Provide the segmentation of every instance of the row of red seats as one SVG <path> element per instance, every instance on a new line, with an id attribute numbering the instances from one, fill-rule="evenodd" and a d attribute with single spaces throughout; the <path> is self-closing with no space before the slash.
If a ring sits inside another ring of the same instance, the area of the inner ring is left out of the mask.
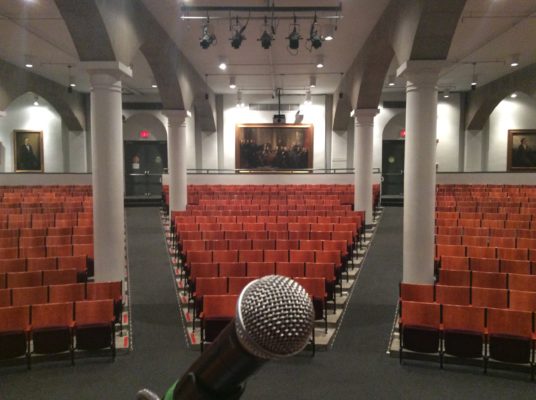
<path id="1" fill-rule="evenodd" d="M 437 219 L 459 219 L 466 220 L 473 219 L 498 220 L 521 221 L 530 221 L 534 217 L 530 214 L 508 213 L 497 213 L 475 212 L 460 212 L 454 211 L 448 212 L 436 211 L 435 215 Z"/>
<path id="2" fill-rule="evenodd" d="M 50 246 L 26 247 L 21 248 L 17 247 L 0 248 L 0 260 L 19 258 L 46 257 L 53 257 L 70 256 L 85 255 L 92 259 L 94 258 L 94 248 L 93 243 L 85 243 L 83 244 L 73 244 Z"/>
<path id="3" fill-rule="evenodd" d="M 439 278 L 438 283 L 442 285 L 455 286 L 488 287 L 486 288 L 507 289 L 535 292 L 536 275 L 531 276 L 528 280 L 525 274 L 502 272 L 465 271 L 457 270 L 445 270 L 441 269 L 439 273 Z M 509 281 L 512 277 L 512 282 Z"/>
<path id="4" fill-rule="evenodd" d="M 530 232 L 533 237 L 525 237 L 517 234 L 518 232 L 513 236 L 484 236 L 456 235 L 435 235 L 435 243 L 438 245 L 454 245 L 477 246 L 489 247 L 536 248 L 536 229 Z"/>
<path id="5" fill-rule="evenodd" d="M 437 244 L 435 247 L 435 253 L 437 260 L 444 256 L 472 257 L 505 259 L 512 260 L 525 260 L 536 261 L 536 248 L 528 248 L 498 247 L 476 246 Z M 532 242 L 526 242 L 527 246 Z"/>
<path id="6" fill-rule="evenodd" d="M 113 306 L 113 300 L 91 300 L 63 303 L 39 304 L 29 306 L 14 306 L 0 308 L 0 358 L 26 357 L 29 369 L 31 365 L 31 355 L 36 354 L 53 354 L 65 352 L 69 352 L 71 356 L 71 363 L 74 364 L 75 350 L 88 350 L 92 351 L 107 348 L 111 348 L 112 358 L 115 359 L 115 336 Z"/>
<path id="7" fill-rule="evenodd" d="M 16 236 L 10 237 L 0 238 L 0 248 L 19 247 L 19 248 L 40 247 L 73 244 L 84 244 L 93 243 L 93 234 L 87 235 L 65 235 L 57 236 L 53 235 L 49 236 L 42 236 L 20 237 Z"/>
<path id="8" fill-rule="evenodd" d="M 257 231 L 280 232 L 300 232 L 323 231 L 327 232 L 340 231 L 352 231 L 356 236 L 361 228 L 361 217 L 357 215 L 353 217 L 341 217 L 338 223 L 315 223 L 301 222 L 251 223 L 184 223 L 176 223 L 175 228 L 178 234 L 183 231 Z"/>
<path id="9" fill-rule="evenodd" d="M 250 215 L 246 216 L 236 215 L 223 216 L 189 215 L 181 214 L 173 211 L 172 216 L 174 223 L 216 223 L 220 224 L 225 223 L 236 223 L 240 224 L 257 223 L 263 224 L 274 223 L 282 223 L 286 224 L 291 223 L 318 223 L 335 224 L 344 223 L 346 218 L 354 218 L 350 221 L 353 222 L 358 221 L 351 214 L 355 214 L 360 216 L 360 223 L 363 216 L 362 213 L 357 212 L 357 213 L 352 212 L 348 217 L 346 216 L 343 217 L 334 215 L 326 216 L 321 216 L 311 215 L 290 217 L 288 216 L 264 216 Z"/>
<path id="10" fill-rule="evenodd" d="M 32 287 L 37 286 L 76 283 L 78 280 L 78 273 L 76 269 L 62 269 L 60 270 L 47 270 L 23 272 L 16 272 L 0 273 L 0 289 L 5 288 Z"/>
<path id="11" fill-rule="evenodd" d="M 519 229 L 529 229 L 536 230 L 536 220 L 527 221 L 511 220 L 487 219 L 436 219 L 435 223 L 436 227 L 448 227 L 481 228 L 487 228 L 495 230 L 499 230 L 510 229 L 514 230 Z M 533 218 L 533 214 L 526 214 L 528 218 Z"/>
<path id="12" fill-rule="evenodd" d="M 93 226 L 75 226 L 73 227 L 58 227 L 36 228 L 10 228 L 0 229 L 0 238 L 23 237 L 41 237 L 52 236 L 93 235 Z"/>
<path id="13" fill-rule="evenodd" d="M 400 301 L 400 309 L 399 330 L 400 334 L 400 361 L 402 363 L 405 349 L 421 353 L 438 354 L 441 368 L 446 355 L 460 358 L 479 359 L 483 361 L 484 372 L 486 373 L 489 359 L 509 363 L 524 364 L 529 366 L 532 380 L 534 377 L 534 348 L 536 333 L 534 329 L 534 313 L 516 310 L 442 304 L 427 302 Z"/>
<path id="14" fill-rule="evenodd" d="M 469 257 L 465 256 L 461 257 L 455 256 L 442 256 L 436 266 L 438 271 L 445 270 L 453 270 L 489 272 L 497 272 L 514 273 L 527 275 L 536 274 L 536 261 L 524 260 L 515 260 L 495 258 L 475 257 Z"/>
<path id="15" fill-rule="evenodd" d="M 237 240 L 185 240 L 181 241 L 181 250 L 184 255 L 193 250 L 199 251 L 210 250 L 227 250 L 231 251 L 246 250 L 340 250 L 344 256 L 348 254 L 348 242 L 345 240 L 271 240 L 269 239 L 263 240 L 239 239 Z"/>

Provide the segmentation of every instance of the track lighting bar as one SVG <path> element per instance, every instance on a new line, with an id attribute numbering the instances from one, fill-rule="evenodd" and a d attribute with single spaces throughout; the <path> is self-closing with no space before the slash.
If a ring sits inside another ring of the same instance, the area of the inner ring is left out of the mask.
<path id="1" fill-rule="evenodd" d="M 261 13 L 274 12 L 281 13 L 285 12 L 292 13 L 305 12 L 303 13 L 314 12 L 342 12 L 342 4 L 337 6 L 306 6 L 296 7 L 288 6 L 290 7 L 278 6 L 189 6 L 185 5 L 181 6 L 181 11 L 186 13 L 191 12 L 249 12 L 254 13 L 256 12 Z"/>

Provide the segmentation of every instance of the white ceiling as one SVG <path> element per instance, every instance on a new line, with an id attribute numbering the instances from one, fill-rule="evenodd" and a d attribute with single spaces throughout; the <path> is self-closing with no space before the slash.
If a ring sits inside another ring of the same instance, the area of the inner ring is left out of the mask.
<path id="1" fill-rule="evenodd" d="M 279 21 L 275 40 L 270 50 L 263 50 L 257 39 L 262 32 L 262 21 L 251 20 L 245 32 L 246 39 L 238 50 L 232 48 L 228 39 L 231 35 L 228 19 L 212 20 L 211 25 L 218 40 L 216 45 L 204 50 L 198 45 L 203 22 L 198 20 L 180 21 L 180 6 L 176 0 L 141 0 L 173 39 L 199 73 L 216 93 L 231 93 L 228 84 L 230 75 L 236 76 L 238 86 L 245 91 L 270 93 L 271 88 L 280 87 L 302 91 L 308 86 L 310 75 L 317 75 L 317 86 L 312 93 L 333 93 L 386 6 L 390 0 L 345 0 L 341 1 L 343 18 L 338 22 L 334 41 L 324 43 L 320 49 L 308 51 L 303 40 L 297 55 L 289 54 L 285 38 L 290 30 L 290 20 Z M 484 84 L 512 71 L 508 61 L 513 54 L 520 54 L 521 67 L 536 62 L 536 0 L 468 0 L 453 41 L 448 58 L 451 66 L 443 71 L 439 86 L 453 90 L 469 90 L 474 61 L 480 84 Z M 88 91 L 89 87 L 87 75 L 78 65 L 77 52 L 66 27 L 53 0 L 1 0 L 0 5 L 0 58 L 22 67 L 29 56 L 34 64 L 33 72 L 65 85 L 69 82 L 68 65 L 72 65 L 72 76 L 77 85 L 75 90 Z M 157 89 L 150 88 L 153 80 L 150 68 L 139 52 L 132 63 L 134 77 L 123 82 L 128 91 L 150 99 L 157 98 Z M 284 2 L 284 6 L 337 6 L 339 1 L 296 0 Z M 237 2 L 210 0 L 190 0 L 187 5 L 236 5 Z M 230 66 L 224 73 L 217 68 L 217 61 L 222 55 L 229 60 Z M 311 20 L 299 20 L 301 36 L 308 36 Z M 325 67 L 318 71 L 314 65 L 317 55 L 324 55 Z M 267 6 L 267 0 L 248 0 L 247 6 Z M 387 91 L 403 90 L 403 80 L 397 80 L 397 86 Z M 321 29 L 326 28 L 328 20 L 320 18 Z M 393 74 L 397 66 L 393 63 L 389 72 Z"/>

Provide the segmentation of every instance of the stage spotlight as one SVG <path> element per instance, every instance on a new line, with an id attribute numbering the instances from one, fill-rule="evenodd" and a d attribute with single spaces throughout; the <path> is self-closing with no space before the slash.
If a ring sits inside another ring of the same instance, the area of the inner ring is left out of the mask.
<path id="1" fill-rule="evenodd" d="M 317 25 L 317 19 L 316 14 L 310 29 L 310 35 L 308 40 L 310 41 L 313 48 L 317 49 L 321 47 L 322 45 L 322 39 L 318 32 Z"/>
<path id="2" fill-rule="evenodd" d="M 289 41 L 289 48 L 295 50 L 299 49 L 299 42 L 302 38 L 297 30 L 298 25 L 297 25 L 296 21 L 296 17 L 294 16 L 293 30 L 292 31 L 286 39 L 290 40 Z"/>
<path id="3" fill-rule="evenodd" d="M 264 30 L 258 41 L 260 41 L 263 48 L 268 50 L 271 46 L 272 42 L 274 39 L 275 30 L 273 26 L 269 27 L 268 24 L 267 18 L 265 15 L 264 20 Z"/>
<path id="4" fill-rule="evenodd" d="M 200 46 L 204 49 L 208 49 L 208 47 L 215 42 L 216 38 L 216 36 L 209 31 L 209 21 L 208 18 L 206 22 L 203 26 L 203 31 L 202 36 L 200 39 Z"/>
<path id="5" fill-rule="evenodd" d="M 230 29 L 235 31 L 234 32 L 233 36 L 230 38 L 232 47 L 236 49 L 238 49 L 241 45 L 243 40 L 246 40 L 246 38 L 243 34 L 247 26 L 247 22 L 243 27 L 240 23 L 238 17 L 236 17 L 236 23 Z"/>

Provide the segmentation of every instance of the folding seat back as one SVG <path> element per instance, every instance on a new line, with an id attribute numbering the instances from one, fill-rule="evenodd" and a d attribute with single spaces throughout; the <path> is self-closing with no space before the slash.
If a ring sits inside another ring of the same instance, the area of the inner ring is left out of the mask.
<path id="1" fill-rule="evenodd" d="M 19 248 L 17 247 L 10 247 L 8 248 L 0 248 L 0 260 L 18 258 L 19 254 Z"/>
<path id="2" fill-rule="evenodd" d="M 533 262 L 533 263 L 536 262 L 536 249 L 528 249 L 529 257 L 528 255 L 529 260 Z"/>
<path id="3" fill-rule="evenodd" d="M 305 277 L 305 267 L 304 263 L 298 262 L 290 262 L 286 263 L 281 261 L 280 263 L 276 263 L 275 274 L 285 276 L 290 278 L 301 277 Z"/>
<path id="4" fill-rule="evenodd" d="M 18 234 L 17 236 L 11 237 L 0 237 L 0 248 L 10 248 L 19 246 L 22 247 L 19 243 L 19 239 Z"/>
<path id="5" fill-rule="evenodd" d="M 330 291 L 333 290 L 333 286 L 336 280 L 336 271 L 334 263 L 325 263 L 327 262 L 320 263 L 316 262 L 314 263 L 305 263 L 305 277 L 314 278 L 320 277 L 325 279 L 326 285 L 330 286 Z"/>
<path id="6" fill-rule="evenodd" d="M 470 246 L 467 246 L 467 257 L 484 258 L 496 258 L 496 248 L 494 247 L 471 246 Z"/>
<path id="7" fill-rule="evenodd" d="M 485 308 L 474 307 L 463 305 L 456 305 L 444 304 L 442 310 L 443 334 L 444 353 L 463 358 L 479 358 L 483 357 L 483 347 L 485 328 Z"/>
<path id="8" fill-rule="evenodd" d="M 220 224 L 220 230 L 227 231 L 243 231 L 243 226 L 242 224 L 232 223 L 224 223 Z"/>
<path id="9" fill-rule="evenodd" d="M 437 258 L 441 258 L 443 256 L 466 256 L 466 247 L 461 245 L 436 245 L 436 256 Z"/>
<path id="10" fill-rule="evenodd" d="M 289 222 L 288 225 L 288 231 L 309 232 L 311 229 L 311 224 L 309 223 Z"/>
<path id="11" fill-rule="evenodd" d="M 268 222 L 267 224 L 266 222 L 265 229 L 268 231 L 273 232 L 277 232 L 277 231 L 281 232 L 288 231 L 288 224 L 285 222 L 275 222 L 277 223 L 272 222 Z"/>
<path id="12" fill-rule="evenodd" d="M 222 230 L 221 228 L 221 224 L 217 223 L 199 223 L 198 226 L 198 230 L 201 231 L 218 231 Z M 194 229 L 190 229 L 188 230 L 192 230 Z"/>
<path id="13" fill-rule="evenodd" d="M 246 263 L 242 262 L 223 262 L 219 264 L 219 277 L 241 277 L 246 276 Z"/>
<path id="14" fill-rule="evenodd" d="M 508 308 L 508 290 L 504 289 L 488 288 L 484 288 L 472 286 L 471 291 L 471 304 L 474 306 L 481 307 Z"/>
<path id="15" fill-rule="evenodd" d="M 488 242 L 489 240 L 487 236 L 467 236 L 463 235 L 462 237 L 461 235 L 462 241 L 461 245 L 462 244 L 466 246 L 477 246 L 484 247 L 488 246 Z"/>
<path id="16" fill-rule="evenodd" d="M 289 261 L 292 262 L 299 262 L 304 263 L 311 262 L 311 263 L 315 262 L 315 251 L 311 250 L 290 250 Z"/>
<path id="17" fill-rule="evenodd" d="M 425 353 L 436 353 L 439 351 L 440 331 L 440 305 L 435 303 L 430 303 L 407 301 L 401 301 L 400 333 L 401 337 L 400 358 L 402 361 L 404 349 Z"/>
<path id="18" fill-rule="evenodd" d="M 531 375 L 533 375 L 533 364 L 531 359 L 533 344 L 532 346 L 533 324 L 533 313 L 531 312 L 512 310 L 504 310 L 493 308 L 488 308 L 487 313 L 488 345 L 490 358 L 505 362 L 514 363 L 531 364 Z"/>
<path id="19" fill-rule="evenodd" d="M 224 295 L 207 295 L 203 297 L 202 331 L 201 334 L 202 339 L 201 346 L 205 342 L 212 342 L 227 325 L 236 315 L 236 306 L 238 299 L 238 295 L 232 295 L 226 294 Z"/>
<path id="20" fill-rule="evenodd" d="M 192 251 L 188 253 L 186 261 L 188 263 L 193 263 L 197 262 L 202 263 L 209 263 L 213 261 L 213 252 L 209 251 Z"/>
<path id="21" fill-rule="evenodd" d="M 248 277 L 261 277 L 269 275 L 273 275 L 275 272 L 275 262 L 263 261 L 265 262 L 248 262 L 246 268 Z"/>
<path id="22" fill-rule="evenodd" d="M 461 245 L 462 243 L 462 237 L 457 235 L 436 235 L 435 238 L 435 242 L 436 244 L 447 245 Z"/>
<path id="23" fill-rule="evenodd" d="M 34 258 L 26 258 L 26 265 L 27 271 L 36 271 L 53 270 L 57 270 L 57 258 L 53 257 L 38 257 Z"/>
<path id="24" fill-rule="evenodd" d="M 93 300 L 79 301 L 75 303 L 76 348 L 84 350 L 95 350 L 105 348 L 112 348 L 112 359 L 115 355 L 114 320 L 115 320 L 114 311 L 114 302 L 110 299 L 104 300 Z"/>
<path id="25" fill-rule="evenodd" d="M 504 226 L 504 228 L 509 229 L 517 229 L 515 230 L 522 229 L 529 229 L 530 227 L 530 222 L 528 221 L 516 221 L 506 220 Z"/>
<path id="26" fill-rule="evenodd" d="M 264 231 L 265 229 L 265 225 L 264 223 L 260 223 L 254 222 L 256 223 L 244 223 L 243 226 L 243 230 L 246 231 Z"/>
<path id="27" fill-rule="evenodd" d="M 72 255 L 76 256 L 78 255 L 82 255 L 86 256 L 91 259 L 95 258 L 94 257 L 94 246 L 91 242 L 91 244 L 73 244 L 72 247 Z M 57 256 L 66 255 L 71 255 L 69 254 L 61 254 Z"/>
<path id="28" fill-rule="evenodd" d="M 51 227 L 49 228 L 42 231 L 44 231 L 43 236 L 71 236 L 73 233 L 73 228 L 71 227 Z"/>
<path id="29" fill-rule="evenodd" d="M 72 238 L 72 244 L 74 245 L 89 244 L 93 244 L 93 235 L 73 235 Z"/>
<path id="30" fill-rule="evenodd" d="M 87 271 L 88 261 L 88 257 L 84 255 L 79 256 L 66 256 L 57 258 L 57 265 L 58 269 L 75 269 L 78 273 Z"/>
<path id="31" fill-rule="evenodd" d="M 490 235 L 491 237 L 495 236 L 496 237 L 508 237 L 515 238 L 516 236 L 516 229 L 496 228 L 491 228 L 490 231 Z"/>
<path id="32" fill-rule="evenodd" d="M 227 240 L 235 240 L 246 239 L 247 237 L 246 232 L 241 230 L 237 230 L 235 231 L 224 231 L 224 238 Z"/>
<path id="33" fill-rule="evenodd" d="M 229 240 L 229 250 L 251 250 L 252 248 L 252 241 L 248 239 L 239 239 L 237 240 Z"/>
<path id="34" fill-rule="evenodd" d="M 26 270 L 26 260 L 24 259 L 18 258 L 14 258 L 12 259 L 8 259 L 0 260 L 0 273 L 5 274 L 3 273 L 12 272 L 25 272 Z"/>
<path id="35" fill-rule="evenodd" d="M 238 250 L 214 250 L 213 253 L 213 262 L 217 263 L 222 262 L 234 262 L 239 261 L 238 258 Z"/>
<path id="36" fill-rule="evenodd" d="M 469 257 L 449 256 L 443 256 L 440 261 L 440 265 L 441 269 L 456 270 L 469 270 Z"/>
<path id="37" fill-rule="evenodd" d="M 24 287 L 16 288 L 12 289 L 12 305 L 17 306 L 26 305 L 48 303 L 48 286 L 37 286 L 35 287 Z"/>
<path id="38" fill-rule="evenodd" d="M 72 236 L 70 235 L 66 235 L 64 236 L 47 236 L 46 239 L 46 246 L 51 246 L 68 245 L 72 244 Z"/>
<path id="39" fill-rule="evenodd" d="M 73 254 L 73 245 L 56 245 L 52 246 L 47 246 L 46 249 L 46 256 L 49 257 L 70 256 L 74 255 Z"/>
<path id="40" fill-rule="evenodd" d="M 11 307 L 4 307 L 0 308 L 0 359 L 7 359 L 26 355 L 29 364 L 29 351 L 28 353 L 29 344 L 28 337 L 30 329 L 30 306 L 13 306 Z"/>
<path id="41" fill-rule="evenodd" d="M 8 238 L 19 237 L 19 229 L 13 228 L 14 229 L 3 228 L 1 229 L 0 230 L 0 238 Z"/>
<path id="42" fill-rule="evenodd" d="M 238 257 L 238 261 L 247 263 L 254 262 L 262 262 L 264 259 L 264 251 L 262 250 L 241 250 L 237 253 L 239 253 Z"/>
<path id="43" fill-rule="evenodd" d="M 76 283 L 78 275 L 76 269 L 64 269 L 62 270 L 51 270 L 43 271 L 43 285 L 50 285 L 69 284 Z"/>
<path id="44" fill-rule="evenodd" d="M 308 231 L 290 231 L 289 230 L 288 235 L 289 240 L 293 241 L 296 240 L 300 241 L 305 240 L 309 240 L 310 238 L 310 232 Z"/>
<path id="45" fill-rule="evenodd" d="M 273 263 L 280 262 L 288 262 L 289 260 L 289 251 L 287 250 L 264 250 L 264 261 Z"/>
<path id="46" fill-rule="evenodd" d="M 515 245 L 516 241 L 514 237 L 503 237 L 491 236 L 488 241 L 488 245 L 492 247 L 506 247 L 511 248 L 515 247 Z"/>
<path id="47" fill-rule="evenodd" d="M 536 292 L 526 291 L 510 290 L 509 308 L 515 310 L 532 312 L 536 311 Z"/>
<path id="48" fill-rule="evenodd" d="M 528 251 L 527 249 L 517 248 L 498 248 L 497 251 L 497 258 L 501 259 L 516 260 L 528 260 Z"/>
<path id="49" fill-rule="evenodd" d="M 6 288 L 30 287 L 42 285 L 42 271 L 32 271 L 30 272 L 19 272 L 7 273 L 6 284 Z"/>
<path id="50" fill-rule="evenodd" d="M 205 240 L 201 241 L 204 242 L 206 250 L 214 251 L 216 250 L 220 251 L 225 250 L 229 250 L 229 243 L 230 241 L 223 239 L 217 239 L 215 240 Z M 196 249 L 197 252 L 200 249 Z"/>
<path id="51" fill-rule="evenodd" d="M 71 302 L 84 300 L 86 297 L 86 285 L 83 283 L 73 283 L 75 284 L 53 285 L 49 286 L 49 303 L 66 302 Z"/>
<path id="52" fill-rule="evenodd" d="M 11 289 L 7 289 L 3 288 L 0 287 L 0 307 L 4 307 L 11 306 Z"/>
<path id="53" fill-rule="evenodd" d="M 229 288 L 229 294 L 235 295 L 239 295 L 246 286 L 251 282 L 258 278 L 257 276 L 248 276 L 246 277 L 230 277 L 228 278 Z"/>
<path id="54" fill-rule="evenodd" d="M 504 220 L 490 219 L 484 219 L 480 222 L 482 227 L 487 227 L 493 229 L 504 229 L 505 225 L 505 221 Z"/>
<path id="55" fill-rule="evenodd" d="M 400 283 L 399 288 L 399 295 L 401 300 L 406 301 L 432 302 L 434 301 L 434 286 L 430 284 L 420 284 L 404 283 Z"/>
<path id="56" fill-rule="evenodd" d="M 474 287 L 486 288 L 507 289 L 507 274 L 503 273 L 491 272 L 471 271 L 471 285 Z"/>
<path id="57" fill-rule="evenodd" d="M 443 235 L 463 235 L 464 231 L 464 227 L 452 226 L 436 226 L 436 234 Z"/>
<path id="58" fill-rule="evenodd" d="M 323 244 L 321 240 L 301 240 L 299 244 L 299 250 L 313 250 L 311 251 L 319 250 L 323 250 Z"/>
<path id="59" fill-rule="evenodd" d="M 481 220 L 479 219 L 458 219 L 458 226 L 465 227 L 463 228 L 474 227 L 481 227 Z"/>
<path id="60" fill-rule="evenodd" d="M 530 261 L 526 260 L 500 260 L 500 272 L 504 273 L 527 274 L 531 274 L 531 265 Z"/>
<path id="61" fill-rule="evenodd" d="M 275 250 L 276 246 L 276 242 L 275 240 L 265 239 L 256 239 L 252 240 L 252 250 Z"/>
<path id="62" fill-rule="evenodd" d="M 436 284 L 435 289 L 435 302 L 442 304 L 469 305 L 470 305 L 470 286 L 452 286 L 446 285 Z"/>
<path id="63" fill-rule="evenodd" d="M 469 258 L 469 265 L 472 271 L 495 272 L 499 272 L 500 268 L 499 259 L 481 258 Z"/>
<path id="64" fill-rule="evenodd" d="M 286 251 L 293 250 L 298 250 L 300 245 L 300 243 L 299 239 L 287 240 L 282 239 L 280 240 L 276 240 L 275 244 L 276 248 L 276 250 L 282 250 Z"/>
<path id="65" fill-rule="evenodd" d="M 342 265 L 342 256 L 341 251 L 337 250 L 324 250 L 320 251 L 315 251 L 315 261 L 319 263 L 333 263 L 338 270 Z M 311 262 L 306 260 L 305 262 Z"/>
<path id="66" fill-rule="evenodd" d="M 517 239 L 516 246 L 517 248 L 536 249 L 536 238 L 532 238 L 518 237 Z"/>
<path id="67" fill-rule="evenodd" d="M 86 285 L 86 300 L 92 300 L 111 299 L 115 302 L 121 301 L 123 293 L 121 281 L 112 281 L 108 282 L 91 282 Z"/>
<path id="68" fill-rule="evenodd" d="M 441 269 L 439 272 L 439 284 L 449 286 L 464 286 L 468 287 L 471 283 L 471 275 L 470 271 L 464 270 L 457 270 Z"/>
<path id="69" fill-rule="evenodd" d="M 508 277 L 509 290 L 527 291 L 536 292 L 536 275 L 530 275 L 510 273 L 509 272 Z"/>
<path id="70" fill-rule="evenodd" d="M 71 356 L 73 356 L 72 341 L 72 330 L 74 326 L 73 314 L 74 314 L 74 302 L 59 303 L 41 304 L 32 305 L 31 312 L 31 317 L 32 339 L 33 343 L 32 352 L 39 354 L 49 354 L 67 351 L 71 351 Z"/>
<path id="71" fill-rule="evenodd" d="M 45 257 L 46 255 L 46 247 L 44 246 L 37 246 L 33 247 L 25 247 L 19 248 L 19 257 L 22 258 L 32 258 Z"/>
<path id="72" fill-rule="evenodd" d="M 309 238 L 312 240 L 319 240 L 328 241 L 332 239 L 332 232 L 330 231 L 314 231 L 312 229 L 310 233 L 309 231 Z"/>
<path id="73" fill-rule="evenodd" d="M 465 226 L 467 227 L 463 227 L 463 235 L 472 236 L 489 236 L 489 228 L 485 227 L 469 227 Z"/>

